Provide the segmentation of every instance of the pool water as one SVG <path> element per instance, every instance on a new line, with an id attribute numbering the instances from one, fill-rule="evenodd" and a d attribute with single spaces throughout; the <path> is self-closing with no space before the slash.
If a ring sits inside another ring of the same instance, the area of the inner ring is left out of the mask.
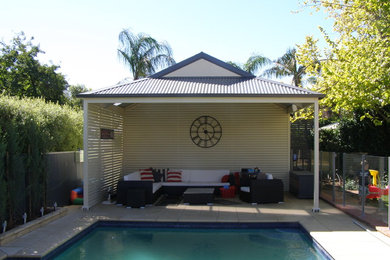
<path id="1" fill-rule="evenodd" d="M 256 259 L 329 259 L 321 249 L 317 247 L 309 236 L 299 228 L 236 228 L 232 229 L 210 228 L 164 228 L 110 227 L 96 227 L 86 235 L 54 258 L 59 260 L 66 259 L 132 259 L 143 260 L 166 259 L 195 260 L 221 259 L 225 260 Z"/>

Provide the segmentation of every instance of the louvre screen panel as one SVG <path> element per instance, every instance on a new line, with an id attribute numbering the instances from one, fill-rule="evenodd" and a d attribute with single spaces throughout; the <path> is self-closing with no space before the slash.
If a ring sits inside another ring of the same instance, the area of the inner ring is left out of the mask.
<path id="1" fill-rule="evenodd" d="M 104 104 L 88 104 L 88 111 L 88 179 L 83 181 L 88 181 L 88 208 L 106 199 L 108 187 L 115 190 L 118 181 L 122 174 L 123 152 L 123 110 L 122 108 Z M 109 129 L 114 131 L 114 139 L 101 139 L 101 134 L 100 132 L 102 128 L 105 129 Z"/>

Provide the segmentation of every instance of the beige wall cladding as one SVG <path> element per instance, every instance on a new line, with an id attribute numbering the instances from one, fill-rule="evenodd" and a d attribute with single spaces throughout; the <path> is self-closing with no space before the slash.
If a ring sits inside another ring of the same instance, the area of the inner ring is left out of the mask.
<path id="1" fill-rule="evenodd" d="M 124 174 L 140 169 L 149 167 L 162 168 L 211 169 L 228 169 L 235 171 L 245 167 L 258 167 L 263 171 L 271 173 L 278 178 L 282 178 L 287 189 L 288 185 L 289 157 L 290 142 L 289 137 L 289 116 L 284 108 L 274 104 L 138 104 L 138 105 L 126 108 L 124 115 L 124 155 L 123 160 Z M 200 148 L 191 141 L 190 134 L 190 126 L 195 119 L 204 115 L 212 116 L 218 120 L 222 127 L 222 137 L 216 146 L 209 148 Z"/>
<path id="2" fill-rule="evenodd" d="M 200 59 L 198 60 L 193 62 L 187 65 L 164 76 L 165 77 L 219 77 L 223 76 L 228 77 L 239 77 L 239 75 L 229 70 L 224 68 L 204 59 Z"/>
<path id="3" fill-rule="evenodd" d="M 115 106 L 104 104 L 88 104 L 88 168 L 89 204 L 93 205 L 105 199 L 107 194 L 108 187 L 116 189 L 117 183 L 120 178 L 122 173 L 123 157 L 123 109 Z M 100 139 L 100 128 L 110 129 L 114 130 L 114 139 Z"/>

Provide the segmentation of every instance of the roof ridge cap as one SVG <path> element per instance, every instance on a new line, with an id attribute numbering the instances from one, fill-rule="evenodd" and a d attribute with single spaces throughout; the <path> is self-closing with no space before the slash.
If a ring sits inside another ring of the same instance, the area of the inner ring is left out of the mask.
<path id="1" fill-rule="evenodd" d="M 223 78 L 240 79 L 252 79 L 257 78 L 254 76 L 176 76 L 172 77 L 169 77 L 153 78 L 150 79 L 173 79 L 184 78 L 182 79 L 191 78 L 216 78 L 214 79 Z"/>

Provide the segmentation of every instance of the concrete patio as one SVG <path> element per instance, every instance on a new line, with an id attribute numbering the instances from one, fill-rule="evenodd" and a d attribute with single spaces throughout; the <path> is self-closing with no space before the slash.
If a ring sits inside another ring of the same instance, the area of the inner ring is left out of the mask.
<path id="1" fill-rule="evenodd" d="M 307 229 L 315 240 L 319 243 L 336 259 L 361 259 L 386 258 L 390 252 L 390 238 L 374 230 L 370 230 L 358 224 L 354 219 L 335 208 L 320 200 L 321 212 L 312 214 L 312 200 L 299 200 L 286 192 L 284 204 L 271 204 L 253 205 L 240 202 L 237 198 L 209 206 L 195 205 L 187 205 L 149 206 L 143 209 L 131 209 L 114 205 L 99 205 L 92 208 L 88 211 L 84 211 L 78 206 L 68 206 L 66 215 L 4 245 L 0 246 L 0 259 L 10 256 L 40 256 L 44 255 L 93 223 L 99 220 L 145 221 L 210 222 L 287 222 L 298 221 Z"/>

